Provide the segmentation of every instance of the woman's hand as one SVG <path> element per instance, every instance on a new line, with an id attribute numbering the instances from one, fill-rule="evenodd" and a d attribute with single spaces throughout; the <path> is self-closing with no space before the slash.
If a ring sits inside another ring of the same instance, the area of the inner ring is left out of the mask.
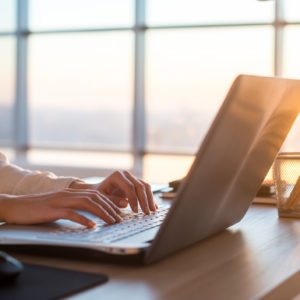
<path id="1" fill-rule="evenodd" d="M 145 214 L 150 214 L 150 211 L 156 211 L 158 207 L 155 202 L 153 197 L 150 185 L 142 180 L 135 177 L 127 171 L 116 171 L 100 183 L 91 185 L 83 182 L 75 181 L 69 186 L 72 188 L 79 189 L 83 188 L 83 189 L 87 188 L 96 190 L 108 197 L 108 198 L 118 206 L 123 208 L 127 206 L 129 202 L 131 208 L 134 212 L 138 212 L 138 206 L 139 204 L 142 210 Z"/>
<path id="2" fill-rule="evenodd" d="M 82 190 L 68 188 L 68 189 L 41 194 L 19 196 L 5 195 L 0 195 L 0 221 L 3 221 L 9 224 L 35 224 L 54 221 L 60 219 L 67 219 L 88 227 L 95 227 L 96 224 L 91 220 L 75 211 L 76 210 L 85 210 L 95 215 L 109 224 L 122 221 L 120 214 L 120 209 L 109 199 L 98 191 L 94 190 L 80 189 Z"/>

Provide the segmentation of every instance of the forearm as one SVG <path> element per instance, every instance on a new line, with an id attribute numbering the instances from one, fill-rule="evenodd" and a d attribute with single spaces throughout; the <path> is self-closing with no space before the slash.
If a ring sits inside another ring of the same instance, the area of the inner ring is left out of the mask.
<path id="1" fill-rule="evenodd" d="M 42 193 L 50 191 L 59 190 L 69 187 L 72 182 L 78 178 L 71 177 L 60 177 L 50 172 L 43 172 L 27 170 L 14 165 L 9 163 L 5 157 L 1 156 L 0 159 L 0 194 L 22 195 L 29 194 L 33 194 Z"/>

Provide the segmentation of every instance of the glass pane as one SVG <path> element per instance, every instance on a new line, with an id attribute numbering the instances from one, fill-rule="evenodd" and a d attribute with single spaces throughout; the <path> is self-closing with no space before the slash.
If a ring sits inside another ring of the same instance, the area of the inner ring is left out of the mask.
<path id="1" fill-rule="evenodd" d="M 216 28 L 206 29 L 149 31 L 147 35 L 147 42 L 148 48 L 146 66 L 146 87 L 147 123 L 147 144 L 148 150 L 194 153 L 207 130 L 229 87 L 236 75 L 240 73 L 272 75 L 273 67 L 273 31 L 271 27 L 259 27 L 249 28 Z"/>
<path id="2" fill-rule="evenodd" d="M 15 29 L 15 18 L 16 12 L 15 1 L 13 0 L 0 0 L 0 32 L 2 31 L 7 32 L 16 30 Z"/>
<path id="3" fill-rule="evenodd" d="M 51 0 L 30 0 L 29 12 L 30 30 L 65 29 L 82 28 L 103 27 L 133 26 L 133 14 L 134 13 L 133 0 Z"/>
<path id="4" fill-rule="evenodd" d="M 60 166 L 79 167 L 86 168 L 90 168 L 90 174 L 87 176 L 96 176 L 95 168 L 116 169 L 131 169 L 133 165 L 133 158 L 131 154 L 125 153 L 118 153 L 82 151 L 72 151 L 50 150 L 42 150 L 30 149 L 27 154 L 27 158 L 29 163 L 35 165 Z M 99 175 L 99 172 L 96 173 Z"/>
<path id="5" fill-rule="evenodd" d="M 281 151 L 286 152 L 300 152 L 300 115 L 298 115 L 298 117 L 295 122 L 288 135 L 282 147 Z"/>
<path id="6" fill-rule="evenodd" d="M 300 21 L 300 1 L 298 0 L 285 0 L 284 2 L 285 6 L 284 11 L 285 15 L 285 19 L 288 21 Z"/>
<path id="7" fill-rule="evenodd" d="M 300 62 L 299 58 L 300 48 L 300 38 L 299 40 L 300 32 L 300 26 L 288 26 L 285 28 L 284 35 L 284 63 L 283 70 L 284 68 L 284 73 L 283 75 L 287 77 L 291 77 L 300 79 Z"/>
<path id="8" fill-rule="evenodd" d="M 15 75 L 14 71 L 15 65 L 15 42 L 14 38 L 10 37 L 0 37 L 0 80 L 1 84 L 0 93 L 0 140 L 12 140 L 13 130 L 13 107 L 14 97 Z"/>
<path id="9" fill-rule="evenodd" d="M 155 26 L 156 25 L 189 24 L 197 23 L 204 24 L 220 23 L 251 22 L 271 22 L 274 17 L 274 1 L 236 0 L 209 0 L 211 1 L 203 0 L 147 0 L 147 24 Z"/>
<path id="10" fill-rule="evenodd" d="M 78 34 L 42 36 L 31 36 L 29 42 L 29 97 L 31 108 L 30 116 L 31 134 L 31 141 L 36 144 L 46 143 L 50 142 L 81 147 L 112 147 L 116 149 L 128 149 L 130 144 L 131 126 L 133 71 L 133 35 L 129 32 L 113 32 L 109 33 Z"/>
<path id="11" fill-rule="evenodd" d="M 153 155 L 148 154 L 144 156 L 144 164 L 143 177 L 146 181 L 154 183 L 167 183 L 170 181 L 179 179 L 184 177 L 187 173 L 194 159 L 194 156 L 189 155 Z"/>
<path id="12" fill-rule="evenodd" d="M 300 38 L 299 40 L 300 32 L 300 26 L 287 26 L 284 33 L 284 37 L 285 45 L 284 43 L 283 72 L 284 77 L 300 79 L 300 63 L 299 59 L 300 47 Z M 283 151 L 300 151 L 300 118 L 299 116 L 288 136 L 283 146 Z"/>

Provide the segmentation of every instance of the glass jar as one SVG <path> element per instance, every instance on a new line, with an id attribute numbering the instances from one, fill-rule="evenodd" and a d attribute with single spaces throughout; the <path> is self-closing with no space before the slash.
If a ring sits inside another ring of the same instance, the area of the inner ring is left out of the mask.
<path id="1" fill-rule="evenodd" d="M 274 164 L 273 169 L 273 175 L 275 186 L 277 202 L 278 212 L 279 217 L 300 217 L 300 153 L 296 152 L 287 152 L 285 153 L 280 153 L 277 157 Z"/>

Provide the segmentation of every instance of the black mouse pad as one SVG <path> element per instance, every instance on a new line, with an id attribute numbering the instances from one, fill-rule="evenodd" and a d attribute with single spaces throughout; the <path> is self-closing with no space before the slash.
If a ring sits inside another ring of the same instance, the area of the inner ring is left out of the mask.
<path id="1" fill-rule="evenodd" d="M 0 285 L 0 299 L 12 300 L 13 299 L 29 299 L 33 300 L 37 299 L 42 300 L 55 299 L 59 299 L 81 291 L 105 282 L 109 279 L 107 276 L 100 274 L 96 274 L 83 272 L 43 266 L 28 264 L 24 264 L 24 270 L 16 279 L 16 280 L 8 284 Z"/>

